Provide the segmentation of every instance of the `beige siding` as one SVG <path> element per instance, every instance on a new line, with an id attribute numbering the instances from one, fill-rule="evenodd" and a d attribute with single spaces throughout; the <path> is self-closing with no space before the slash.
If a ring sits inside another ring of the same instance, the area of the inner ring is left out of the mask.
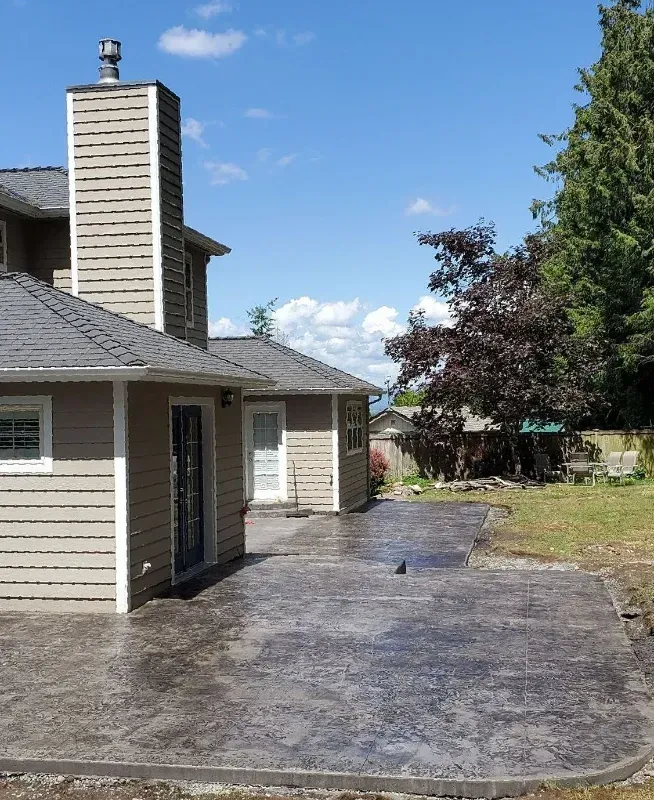
<path id="1" fill-rule="evenodd" d="M 368 406 L 368 398 L 360 396 L 341 396 L 338 401 L 339 419 L 339 474 L 340 496 L 340 511 L 346 511 L 365 503 L 368 498 L 369 488 L 369 478 L 368 474 L 369 464 Z M 360 401 L 363 405 L 363 416 L 364 422 L 363 441 L 364 447 L 361 453 L 347 453 L 346 422 L 346 405 L 348 400 Z"/>
<path id="2" fill-rule="evenodd" d="M 30 230 L 29 271 L 37 278 L 64 291 L 71 292 L 71 262 L 70 239 L 70 223 L 68 219 L 58 220 L 39 221 L 31 223 Z"/>
<path id="3" fill-rule="evenodd" d="M 327 513 L 333 511 L 333 493 L 332 482 L 333 478 L 331 397 L 327 395 L 277 395 L 273 396 L 249 396 L 246 403 L 263 402 L 284 402 L 286 406 L 286 430 L 288 500 L 297 504 L 299 508 L 312 509 L 317 512 Z"/>
<path id="4" fill-rule="evenodd" d="M 24 272 L 28 270 L 29 260 L 28 243 L 29 235 L 28 224 L 24 219 L 8 211 L 0 210 L 0 221 L 4 221 L 6 225 L 8 272 Z"/>
<path id="5" fill-rule="evenodd" d="M 205 542 L 208 555 L 213 548 L 213 560 L 222 563 L 243 555 L 245 542 L 243 518 L 240 513 L 243 506 L 243 473 L 240 400 L 238 391 L 231 409 L 221 408 L 221 388 L 159 384 L 131 384 L 129 390 L 128 404 L 131 596 L 131 608 L 136 608 L 167 589 L 171 584 L 172 552 L 169 397 L 213 397 L 216 415 L 215 542 Z M 143 575 L 144 561 L 151 563 L 151 568 Z M 211 497 L 205 497 L 205 503 L 212 503 Z"/>
<path id="6" fill-rule="evenodd" d="M 208 325 L 207 280 L 206 253 L 186 243 L 185 248 L 186 252 L 190 252 L 192 256 L 193 274 L 194 320 L 194 327 L 187 330 L 186 340 L 207 350 Z"/>
<path id="7" fill-rule="evenodd" d="M 73 92 L 74 146 L 79 296 L 148 325 L 154 325 L 154 295 L 149 128 L 147 87 L 117 87 L 110 90 L 96 89 Z"/>
<path id="8" fill-rule="evenodd" d="M 53 475 L 0 475 L 0 609 L 94 610 L 111 612 L 115 610 L 115 551 L 113 441 L 113 395 L 110 383 L 32 384 L 2 386 L 1 395 L 51 395 L 53 407 Z"/>
<path id="9" fill-rule="evenodd" d="M 160 172 L 164 307 L 165 331 L 181 339 L 186 339 L 184 267 L 183 214 L 180 105 L 178 97 L 160 87 L 158 98 L 160 151 L 159 156 Z"/>

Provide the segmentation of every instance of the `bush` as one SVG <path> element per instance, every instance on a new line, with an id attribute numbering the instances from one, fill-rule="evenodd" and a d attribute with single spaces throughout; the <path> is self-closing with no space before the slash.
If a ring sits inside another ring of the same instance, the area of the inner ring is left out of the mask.
<path id="1" fill-rule="evenodd" d="M 382 487 L 390 470 L 390 462 L 387 456 L 379 449 L 373 448 L 370 451 L 370 488 L 372 496 L 378 494 Z"/>

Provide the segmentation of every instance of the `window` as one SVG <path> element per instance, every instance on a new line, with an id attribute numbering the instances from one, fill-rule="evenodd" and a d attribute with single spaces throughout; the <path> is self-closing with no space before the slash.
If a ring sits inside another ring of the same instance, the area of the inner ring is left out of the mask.
<path id="1" fill-rule="evenodd" d="M 346 407 L 346 419 L 347 453 L 349 454 L 358 453 L 363 451 L 364 443 L 363 406 L 362 402 L 356 401 L 348 401 Z"/>
<path id="2" fill-rule="evenodd" d="M 52 473 L 52 403 L 50 397 L 33 396 L 35 397 L 0 397 L 0 473 Z"/>
<path id="3" fill-rule="evenodd" d="M 0 272 L 7 272 L 8 267 L 6 229 L 6 222 L 1 220 L 0 221 Z"/>
<path id="4" fill-rule="evenodd" d="M 187 328 L 194 328 L 194 297 L 193 274 L 193 259 L 191 253 L 185 253 L 185 269 L 184 273 L 185 281 L 185 320 Z"/>

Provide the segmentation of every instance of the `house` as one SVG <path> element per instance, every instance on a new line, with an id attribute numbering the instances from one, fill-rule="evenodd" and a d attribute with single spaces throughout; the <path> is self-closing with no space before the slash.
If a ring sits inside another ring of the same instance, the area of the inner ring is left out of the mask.
<path id="1" fill-rule="evenodd" d="M 369 425 L 371 433 L 388 435 L 409 434 L 416 433 L 417 429 L 412 418 L 421 410 L 419 406 L 390 406 L 371 418 Z M 495 424 L 488 418 L 481 418 L 465 412 L 463 432 L 480 432 L 498 430 L 499 426 Z"/>
<path id="2" fill-rule="evenodd" d="M 276 384 L 264 390 L 250 385 L 244 389 L 243 438 L 246 443 L 246 496 L 252 508 L 274 504 L 283 509 L 309 510 L 319 513 L 342 513 L 358 508 L 369 500 L 369 465 L 368 440 L 369 396 L 381 396 L 380 388 L 274 341 L 260 337 L 210 338 L 208 351 L 227 360 L 243 364 L 272 378 Z"/>
<path id="3" fill-rule="evenodd" d="M 268 391 L 273 381 L 251 368 L 207 351 L 206 270 L 210 257 L 228 254 L 228 247 L 184 225 L 179 98 L 159 82 L 119 82 L 120 43 L 101 41 L 101 82 L 67 89 L 69 171 L 57 168 L 0 171 L 0 587 L 0 609 L 128 612 L 209 564 L 228 561 L 244 553 L 242 422 L 242 389 Z"/>

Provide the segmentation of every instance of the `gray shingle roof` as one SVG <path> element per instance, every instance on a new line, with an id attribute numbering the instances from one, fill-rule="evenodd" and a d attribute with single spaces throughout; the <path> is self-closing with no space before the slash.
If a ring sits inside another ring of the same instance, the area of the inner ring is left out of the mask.
<path id="1" fill-rule="evenodd" d="M 268 386 L 270 382 L 266 377 L 231 360 L 213 355 L 197 347 L 106 310 L 54 288 L 26 274 L 0 274 L 0 372 L 13 369 L 48 369 L 141 367 L 165 373 L 186 373 L 211 379 L 222 378 L 242 384 L 253 380 L 260 385 Z"/>
<path id="2" fill-rule="evenodd" d="M 319 390 L 328 390 L 337 391 L 350 390 L 354 393 L 373 395 L 380 394 L 381 389 L 363 380 L 330 366 L 290 348 L 265 338 L 251 336 L 249 337 L 237 337 L 215 338 L 209 340 L 209 351 L 220 356 L 250 365 L 253 369 L 264 372 L 277 382 L 272 391 L 278 392 Z"/>
<path id="3" fill-rule="evenodd" d="M 9 169 L 0 169 L 0 185 L 27 202 L 42 210 L 59 208 L 68 209 L 69 199 L 68 170 L 63 167 L 37 167 L 35 168 Z"/>

